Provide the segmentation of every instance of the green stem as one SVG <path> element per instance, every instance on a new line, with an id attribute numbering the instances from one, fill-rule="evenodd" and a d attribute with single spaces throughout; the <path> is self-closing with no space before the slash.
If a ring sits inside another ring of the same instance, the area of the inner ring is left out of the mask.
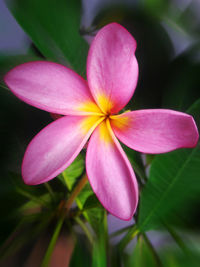
<path id="1" fill-rule="evenodd" d="M 35 202 L 44 206 L 48 208 L 48 207 L 47 203 L 40 198 L 37 197 L 31 194 L 30 193 L 19 188 L 16 188 L 16 191 L 20 194 Z"/>
<path id="2" fill-rule="evenodd" d="M 104 218 L 103 222 L 104 228 L 105 239 L 106 243 L 106 247 L 108 247 L 109 238 L 108 235 L 108 224 L 107 217 L 107 213 L 104 209 Z"/>
<path id="3" fill-rule="evenodd" d="M 118 245 L 121 252 L 127 245 L 127 244 L 139 234 L 139 230 L 135 224 L 122 239 L 119 243 Z"/>
<path id="4" fill-rule="evenodd" d="M 88 181 L 87 175 L 85 174 L 78 183 L 72 192 L 65 205 L 65 210 L 66 208 L 67 212 L 69 211 L 73 203 L 78 195 L 82 190 L 85 186 Z"/>
<path id="5" fill-rule="evenodd" d="M 44 184 L 44 185 L 49 193 L 53 201 L 55 201 L 55 195 L 50 185 L 51 184 L 45 183 Z"/>
<path id="6" fill-rule="evenodd" d="M 61 216 L 58 221 L 56 226 L 52 237 L 46 252 L 42 262 L 41 267 L 45 267 L 49 266 L 49 264 L 51 257 L 52 254 L 58 238 L 60 232 L 64 221 L 64 216 Z"/>
<path id="7" fill-rule="evenodd" d="M 156 251 L 150 241 L 146 235 L 146 234 L 143 233 L 142 235 L 145 241 L 149 248 L 152 253 L 156 266 L 160 267 L 164 266 L 163 265 Z"/>
<path id="8" fill-rule="evenodd" d="M 0 81 L 0 86 L 5 89 L 8 90 L 9 90 L 8 87 L 7 87 L 1 82 Z"/>
<path id="9" fill-rule="evenodd" d="M 88 239 L 93 246 L 94 242 L 92 234 L 89 229 L 86 225 L 79 217 L 76 217 L 74 218 L 75 220 L 80 226 L 86 235 Z"/>

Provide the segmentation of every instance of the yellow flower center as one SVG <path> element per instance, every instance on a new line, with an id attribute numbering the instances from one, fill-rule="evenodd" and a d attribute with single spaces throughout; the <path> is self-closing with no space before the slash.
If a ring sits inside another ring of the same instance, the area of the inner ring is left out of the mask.
<path id="1" fill-rule="evenodd" d="M 84 134 L 88 132 L 91 128 L 95 129 L 98 125 L 99 126 L 99 130 L 100 140 L 104 141 L 106 143 L 113 143 L 113 141 L 112 134 L 113 136 L 112 127 L 114 127 L 120 129 L 124 129 L 128 126 L 129 122 L 129 118 L 128 116 L 124 116 L 124 114 L 114 115 L 111 114 L 112 109 L 114 106 L 114 104 L 106 95 L 102 94 L 97 96 L 96 102 L 98 103 L 98 107 L 94 102 L 87 102 L 80 106 L 79 109 L 80 110 L 84 112 L 88 113 L 89 116 L 84 120 L 81 127 Z"/>

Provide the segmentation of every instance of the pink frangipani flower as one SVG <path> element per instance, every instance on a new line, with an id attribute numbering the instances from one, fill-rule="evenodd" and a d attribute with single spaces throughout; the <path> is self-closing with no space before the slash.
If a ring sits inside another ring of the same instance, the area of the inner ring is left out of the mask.
<path id="1" fill-rule="evenodd" d="M 34 185 L 46 182 L 55 177 L 70 165 L 90 138 L 87 149 L 86 158 L 86 169 L 89 181 L 95 193 L 102 204 L 110 213 L 124 220 L 129 220 L 133 215 L 136 209 L 138 201 L 138 187 L 136 178 L 130 163 L 118 140 L 131 148 L 144 153 L 162 153 L 184 147 L 194 147 L 198 140 L 198 131 L 192 116 L 183 113 L 164 109 L 130 111 L 117 115 L 120 110 L 124 108 L 131 98 L 136 87 L 138 76 L 138 64 L 135 56 L 136 42 L 130 33 L 119 24 L 111 23 L 100 30 L 92 42 L 87 59 L 87 82 L 73 71 L 66 67 L 55 63 L 44 61 L 39 61 L 22 64 L 11 70 L 5 77 L 5 82 L 14 94 L 26 103 L 49 112 L 65 115 L 50 124 L 37 134 L 27 147 L 22 164 L 22 174 L 24 182 L 30 185 Z"/>

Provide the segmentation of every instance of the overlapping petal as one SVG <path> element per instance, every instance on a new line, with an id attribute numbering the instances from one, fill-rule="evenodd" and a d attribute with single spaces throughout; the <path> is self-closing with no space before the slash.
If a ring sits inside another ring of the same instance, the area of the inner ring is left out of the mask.
<path id="1" fill-rule="evenodd" d="M 122 109 L 129 101 L 133 94 L 137 83 L 138 75 L 138 64 L 135 56 L 136 42 L 130 33 L 120 25 L 116 23 L 111 23 L 100 30 L 97 34 L 91 45 L 88 56 L 87 65 L 87 76 L 90 89 L 97 103 L 104 113 L 116 113 Z"/>
<path id="2" fill-rule="evenodd" d="M 130 33 L 118 23 L 111 23 L 101 29 L 94 39 L 90 48 L 87 63 L 87 73 L 88 83 L 81 77 L 73 71 L 57 63 L 42 61 L 29 62 L 18 66 L 11 70 L 5 77 L 5 82 L 15 95 L 28 104 L 55 114 L 69 115 L 58 119 L 50 124 L 35 136 L 27 148 L 22 165 L 22 175 L 25 183 L 32 185 L 43 183 L 48 181 L 56 176 L 69 166 L 84 146 L 93 131 L 88 145 L 86 157 L 86 169 L 91 186 L 102 204 L 110 213 L 124 220 L 131 219 L 136 209 L 138 201 L 138 187 L 135 175 L 125 153 L 118 142 L 117 138 L 129 147 L 144 153 L 164 153 L 178 148 L 195 146 L 199 137 L 196 125 L 192 117 L 184 113 L 168 110 L 142 110 L 130 112 L 119 115 L 112 115 L 119 111 L 128 103 L 134 92 L 138 77 L 138 64 L 135 56 L 136 42 Z"/>
<path id="3" fill-rule="evenodd" d="M 109 123 L 107 120 L 107 126 L 105 120 L 96 128 L 90 139 L 87 150 L 86 159 L 86 168 L 89 180 L 93 190 L 102 204 L 109 212 L 118 217 L 124 220 L 128 220 L 132 217 L 135 210 L 137 206 L 138 200 L 138 191 L 137 182 L 133 171 L 127 157 L 113 133 L 110 127 L 109 131 Z"/>
<path id="4" fill-rule="evenodd" d="M 28 146 L 23 160 L 22 167 L 22 175 L 25 183 L 32 185 L 43 183 L 53 178 L 60 173 L 69 166 L 81 150 L 85 144 L 89 137 L 91 133 L 98 124 L 100 119 L 101 122 L 102 118 L 93 116 L 90 117 L 86 116 L 65 116 L 55 121 L 50 124 L 36 135 L 33 139 Z"/>
<path id="5" fill-rule="evenodd" d="M 194 147 L 197 143 L 199 137 L 197 128 L 192 116 L 184 113 L 170 110 L 158 109 L 152 110 L 141 110 L 129 112 L 125 113 L 121 115 L 113 116 L 111 121 L 111 125 L 114 132 L 121 142 L 133 149 L 137 150 L 144 153 L 163 153 L 171 151 L 175 149 L 186 147 Z"/>
<path id="6" fill-rule="evenodd" d="M 4 80 L 13 93 L 20 99 L 29 104 L 38 108 L 51 112 L 65 115 L 74 114 L 76 115 L 81 114 L 86 114 L 89 112 L 101 112 L 95 103 L 85 80 L 73 71 L 66 67 L 56 63 L 44 61 L 36 61 L 22 64 L 9 71 Z"/>

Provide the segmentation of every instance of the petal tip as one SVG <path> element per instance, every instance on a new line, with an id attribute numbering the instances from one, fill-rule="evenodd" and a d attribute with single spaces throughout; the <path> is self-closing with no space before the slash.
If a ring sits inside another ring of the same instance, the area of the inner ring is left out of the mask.
<path id="1" fill-rule="evenodd" d="M 131 99 L 136 88 L 138 79 L 138 64 L 135 56 L 136 42 L 131 33 L 121 25 L 115 22 L 108 24 L 100 29 L 92 42 L 88 53 L 87 64 L 87 76 L 88 84 L 94 99 L 100 108 L 105 112 L 109 111 L 110 114 L 118 113 Z M 101 101 L 103 95 L 106 99 L 106 101 Z M 106 104 L 106 108 L 103 104 L 102 103 Z"/>
<path id="2" fill-rule="evenodd" d="M 105 29 L 112 28 L 112 30 L 119 30 L 117 29 L 125 31 L 127 33 L 131 36 L 132 36 L 132 37 L 134 41 L 135 49 L 136 51 L 137 43 L 135 39 L 131 33 L 123 26 L 120 24 L 116 22 L 112 22 L 108 24 L 101 28 L 103 29 L 100 30 Z"/>
<path id="3" fill-rule="evenodd" d="M 127 208 L 129 209 L 123 210 L 121 214 L 113 212 L 114 211 L 110 211 L 108 210 L 110 213 L 111 214 L 114 216 L 115 216 L 121 220 L 128 221 L 130 221 L 133 217 L 136 211 L 138 204 L 138 200 L 137 200 L 134 206 Z"/>
<path id="4" fill-rule="evenodd" d="M 29 186 L 41 184 L 43 182 L 38 182 L 37 180 L 37 182 L 33 179 L 31 179 L 31 175 L 27 174 L 26 168 L 27 169 L 24 165 L 24 158 L 22 162 L 21 171 L 22 179 L 24 183 L 25 184 Z"/>
<path id="5" fill-rule="evenodd" d="M 21 176 L 22 174 L 22 179 L 24 183 L 25 184 L 31 186 L 32 185 L 36 185 L 36 183 L 32 182 L 31 178 L 30 180 L 29 177 L 25 175 L 23 170 L 23 166 L 22 164 Z"/>

